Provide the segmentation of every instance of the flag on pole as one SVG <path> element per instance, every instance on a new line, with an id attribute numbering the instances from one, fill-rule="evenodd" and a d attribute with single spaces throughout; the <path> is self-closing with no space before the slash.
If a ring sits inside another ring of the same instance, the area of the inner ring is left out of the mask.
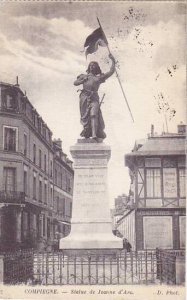
<path id="1" fill-rule="evenodd" d="M 84 45 L 85 49 L 86 47 L 85 55 L 91 54 L 97 51 L 98 47 L 99 46 L 106 47 L 108 44 L 107 40 L 101 28 L 102 27 L 99 27 L 91 34 L 87 37 L 85 42 Z"/>

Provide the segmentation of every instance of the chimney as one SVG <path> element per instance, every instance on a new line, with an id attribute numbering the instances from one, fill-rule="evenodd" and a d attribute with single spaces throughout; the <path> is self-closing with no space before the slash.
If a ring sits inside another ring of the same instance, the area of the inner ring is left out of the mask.
<path id="1" fill-rule="evenodd" d="M 62 140 L 60 139 L 54 139 L 53 142 L 58 148 L 62 150 Z"/>
<path id="2" fill-rule="evenodd" d="M 15 86 L 19 87 L 18 75 L 17 77 L 16 75 L 16 82 Z"/>
<path id="3" fill-rule="evenodd" d="M 154 126 L 155 125 L 151 124 L 151 137 L 155 136 L 154 135 Z"/>
<path id="4" fill-rule="evenodd" d="M 178 128 L 178 134 L 185 134 L 186 132 L 186 125 L 183 124 L 183 122 L 179 122 L 181 123 L 177 126 Z"/>

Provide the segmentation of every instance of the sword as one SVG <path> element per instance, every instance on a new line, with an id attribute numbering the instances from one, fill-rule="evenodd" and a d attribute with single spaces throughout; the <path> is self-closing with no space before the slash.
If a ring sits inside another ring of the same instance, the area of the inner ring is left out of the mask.
<path id="1" fill-rule="evenodd" d="M 101 100 L 99 104 L 99 108 L 103 102 L 104 103 L 103 101 L 105 96 L 105 93 L 104 93 Z"/>

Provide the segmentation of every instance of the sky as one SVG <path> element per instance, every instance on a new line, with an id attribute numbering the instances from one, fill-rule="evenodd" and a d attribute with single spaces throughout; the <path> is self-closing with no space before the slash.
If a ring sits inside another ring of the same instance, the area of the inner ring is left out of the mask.
<path id="1" fill-rule="evenodd" d="M 0 2 L 0 81 L 14 84 L 18 75 L 21 89 L 26 92 L 29 99 L 52 131 L 54 138 L 61 138 L 63 149 L 71 160 L 70 147 L 75 144 L 82 129 L 80 122 L 79 105 L 79 93 L 73 83 L 77 76 L 85 72 L 90 61 L 98 61 L 103 72 L 109 71 L 110 65 L 107 47 L 100 47 L 97 52 L 85 58 L 84 45 L 86 37 L 98 28 L 97 17 L 99 18 L 108 41 L 110 49 L 117 62 L 116 67 L 135 121 L 133 123 L 117 79 L 114 75 L 101 85 L 99 92 L 100 98 L 105 93 L 104 103 L 101 108 L 105 122 L 105 130 L 107 137 L 104 142 L 111 147 L 111 157 L 108 167 L 108 182 L 111 208 L 115 197 L 123 193 L 128 194 L 130 181 L 127 168 L 124 163 L 124 155 L 128 153 L 133 149 L 135 140 L 146 138 L 153 123 L 156 132 L 160 133 L 166 129 L 163 112 L 168 108 L 166 115 L 170 132 L 177 132 L 177 126 L 181 121 L 186 124 L 186 52 L 184 3 L 177 1 L 150 1 L 78 2 L 26 2 Z M 162 106 L 162 114 L 159 109 L 159 105 Z"/>

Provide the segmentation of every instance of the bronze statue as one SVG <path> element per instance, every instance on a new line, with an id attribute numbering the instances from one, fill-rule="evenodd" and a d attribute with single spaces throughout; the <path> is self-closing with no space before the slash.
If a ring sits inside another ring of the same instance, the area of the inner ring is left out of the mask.
<path id="1" fill-rule="evenodd" d="M 83 137 L 87 138 L 91 137 L 96 140 L 99 138 L 104 139 L 106 136 L 104 129 L 105 126 L 100 107 L 98 92 L 99 86 L 114 73 L 115 69 L 115 60 L 111 53 L 108 57 L 112 60 L 112 64 L 110 70 L 106 74 L 102 73 L 98 63 L 96 62 L 90 62 L 87 70 L 87 74 L 83 74 L 79 75 L 74 83 L 75 87 L 83 83 L 83 88 L 80 94 L 80 107 L 81 123 L 83 126 L 83 130 L 80 135 Z"/>

